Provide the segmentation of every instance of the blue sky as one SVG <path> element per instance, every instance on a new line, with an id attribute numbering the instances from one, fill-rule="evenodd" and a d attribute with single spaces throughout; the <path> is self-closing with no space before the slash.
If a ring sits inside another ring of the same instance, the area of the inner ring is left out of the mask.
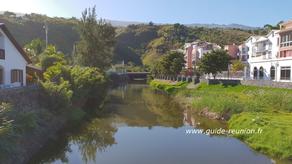
<path id="1" fill-rule="evenodd" d="M 152 21 L 155 23 L 206 23 L 227 24 L 234 23 L 252 26 L 262 26 L 266 24 L 275 24 L 281 20 L 285 20 L 292 19 L 292 13 L 291 9 L 292 5 L 292 0 L 221 0 L 24 0 L 6 0 L 0 4 L 0 11 L 5 11 L 7 10 L 16 12 L 27 13 L 35 12 L 52 16 L 70 17 L 74 16 L 79 18 L 83 10 L 88 7 L 96 6 L 98 16 L 106 19 L 130 21 L 134 21 L 147 22 Z"/>

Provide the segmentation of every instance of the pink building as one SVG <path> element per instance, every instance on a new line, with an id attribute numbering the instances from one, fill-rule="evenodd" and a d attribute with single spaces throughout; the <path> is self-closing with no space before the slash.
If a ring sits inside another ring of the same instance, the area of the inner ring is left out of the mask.
<path id="1" fill-rule="evenodd" d="M 197 41 L 190 43 L 186 43 L 184 47 L 184 52 L 185 56 L 184 56 L 186 63 L 185 68 L 190 72 L 192 72 L 194 68 L 195 68 L 197 63 L 203 56 L 205 54 L 211 51 L 216 49 L 220 49 L 221 47 L 216 44 L 203 41 Z"/>
<path id="2" fill-rule="evenodd" d="M 234 60 L 239 59 L 239 49 L 237 45 L 233 44 L 231 45 L 226 45 L 224 48 L 224 50 L 226 50 L 233 61 Z"/>

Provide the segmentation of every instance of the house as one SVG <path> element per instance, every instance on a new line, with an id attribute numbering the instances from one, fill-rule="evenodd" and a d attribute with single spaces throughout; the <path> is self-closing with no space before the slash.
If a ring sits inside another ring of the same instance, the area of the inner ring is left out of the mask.
<path id="1" fill-rule="evenodd" d="M 233 44 L 231 45 L 225 45 L 224 47 L 224 51 L 225 49 L 232 60 L 236 60 L 239 59 L 239 49 L 237 45 Z"/>
<path id="2" fill-rule="evenodd" d="M 242 44 L 238 46 L 238 54 L 239 60 L 243 62 L 243 63 L 247 63 L 247 61 L 249 57 L 248 52 L 248 47 L 244 44 Z"/>
<path id="3" fill-rule="evenodd" d="M 268 80 L 284 82 L 292 82 L 291 74 L 292 60 L 292 21 L 288 21 L 280 24 L 280 30 L 273 30 L 265 36 L 252 36 L 245 42 L 245 46 L 248 47 L 248 66 L 246 70 L 248 74 L 247 78 L 252 79 Z"/>
<path id="4" fill-rule="evenodd" d="M 1 88 L 6 87 L 13 87 L 26 86 L 26 72 L 27 68 L 30 68 L 31 59 L 29 58 L 22 48 L 11 34 L 5 25 L 6 24 L 0 23 L 0 86 Z"/>
<path id="5" fill-rule="evenodd" d="M 203 41 L 197 41 L 190 43 L 186 43 L 184 47 L 184 54 L 185 54 L 184 58 L 186 62 L 185 67 L 185 68 L 191 72 L 195 67 L 197 63 L 204 55 L 205 54 L 212 51 L 213 50 L 222 48 L 216 44 Z"/>
<path id="6" fill-rule="evenodd" d="M 279 49 L 278 45 L 279 33 L 278 35 L 279 30 L 273 30 L 270 32 L 265 36 L 252 36 L 246 41 L 246 45 L 248 48 L 248 57 L 249 55 L 248 62 L 249 66 L 248 69 L 249 73 L 249 77 L 250 79 L 271 80 L 279 81 L 280 80 L 280 76 L 276 77 L 276 75 L 280 75 L 279 73 L 277 74 L 275 69 L 278 62 L 278 53 Z"/>

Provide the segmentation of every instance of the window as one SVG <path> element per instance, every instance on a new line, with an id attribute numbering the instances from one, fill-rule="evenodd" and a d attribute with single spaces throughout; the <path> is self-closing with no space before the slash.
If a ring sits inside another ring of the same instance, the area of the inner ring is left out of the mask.
<path id="1" fill-rule="evenodd" d="M 5 50 L 4 49 L 0 49 L 0 59 L 3 59 L 4 61 L 5 57 Z"/>
<path id="2" fill-rule="evenodd" d="M 259 72 L 259 79 L 263 79 L 264 75 L 264 71 L 263 67 L 260 67 Z"/>
<path id="3" fill-rule="evenodd" d="M 270 69 L 270 76 L 271 80 L 275 80 L 275 67 L 273 65 Z"/>
<path id="4" fill-rule="evenodd" d="M 258 77 L 258 71 L 257 67 L 254 67 L 254 79 L 257 79 Z"/>
<path id="5" fill-rule="evenodd" d="M 291 46 L 292 44 L 292 36 L 291 38 L 292 34 L 290 33 L 285 33 L 287 34 L 283 34 L 281 37 L 280 43 L 280 47 L 282 47 Z"/>
<path id="6" fill-rule="evenodd" d="M 17 82 L 21 82 L 22 84 L 23 80 L 23 71 L 22 70 L 18 70 L 14 69 L 15 70 L 11 70 L 11 83 Z"/>
<path id="7" fill-rule="evenodd" d="M 4 82 L 4 73 L 3 68 L 0 67 L 0 84 L 3 84 Z"/>
<path id="8" fill-rule="evenodd" d="M 282 80 L 290 80 L 291 72 L 291 67 L 281 67 L 281 71 L 280 78 Z"/>

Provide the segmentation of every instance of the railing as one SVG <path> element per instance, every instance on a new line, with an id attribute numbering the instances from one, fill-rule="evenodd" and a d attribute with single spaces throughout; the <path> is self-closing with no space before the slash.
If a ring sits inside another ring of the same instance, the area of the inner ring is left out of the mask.
<path id="1" fill-rule="evenodd" d="M 292 46 L 292 41 L 288 41 L 286 42 L 282 42 L 280 43 L 280 47 L 287 47 Z"/>

